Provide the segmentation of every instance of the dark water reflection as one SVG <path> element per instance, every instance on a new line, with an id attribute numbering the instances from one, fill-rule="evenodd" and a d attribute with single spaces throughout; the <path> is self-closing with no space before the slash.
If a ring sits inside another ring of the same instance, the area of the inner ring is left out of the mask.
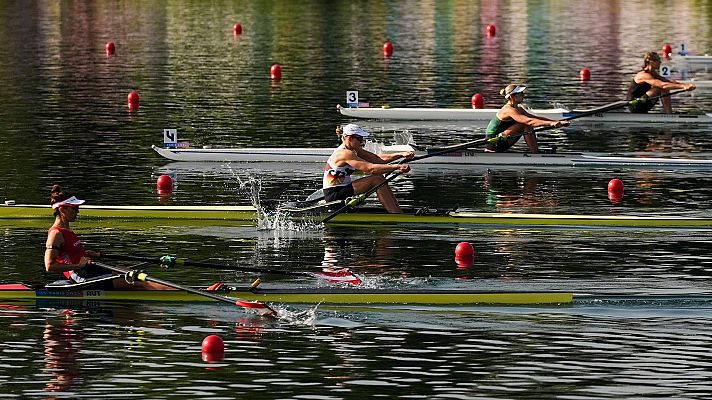
<path id="1" fill-rule="evenodd" d="M 526 103 L 539 108 L 557 105 L 583 109 L 620 100 L 645 51 L 683 42 L 699 54 L 709 52 L 710 7 L 704 3 L 620 1 L 554 3 L 531 1 L 280 2 L 276 1 L 156 2 L 8 2 L 0 2 L 0 96 L 0 198 L 33 203 L 47 202 L 50 184 L 59 183 L 94 204 L 249 204 L 252 194 L 241 185 L 251 177 L 260 179 L 263 204 L 304 198 L 320 183 L 321 166 L 281 165 L 190 165 L 164 162 L 148 148 L 160 142 L 163 128 L 177 128 L 181 137 L 199 146 L 335 146 L 334 125 L 347 122 L 333 107 L 352 89 L 373 106 L 469 107 L 472 94 L 481 92 L 488 107 L 500 106 L 499 89 L 513 81 L 528 85 Z M 0 306 L 0 384 L 6 397 L 79 397 L 334 398 L 404 397 L 449 398 L 706 398 L 709 392 L 710 301 L 709 231 L 569 230 L 400 227 L 330 227 L 293 232 L 258 231 L 251 227 L 158 228 L 137 232 L 82 227 L 81 219 L 75 226 L 88 246 L 118 253 L 176 255 L 222 263 L 301 271 L 326 265 L 349 266 L 375 287 L 430 287 L 511 290 L 571 290 L 577 293 L 661 294 L 673 297 L 670 301 L 584 299 L 568 307 L 375 308 L 307 310 L 291 323 L 273 323 L 248 316 L 228 305 L 128 305 L 4 304 Z M 516 169 L 495 167 L 448 171 L 415 164 L 411 177 L 394 185 L 404 205 L 509 212 L 708 215 L 710 172 L 612 169 Z M 621 152 L 704 156 L 712 147 L 708 126 L 575 125 L 541 134 L 542 144 L 564 151 Z M 4 281 L 47 281 L 56 278 L 41 271 L 45 229 L 4 228 L 0 245 Z M 481 138 L 485 127 L 471 124 L 398 124 L 362 122 L 380 142 L 409 133 L 422 145 L 445 145 Z M 217 280 L 247 282 L 254 276 L 231 271 L 181 270 L 150 272 L 176 282 L 206 285 Z M 201 361 L 200 340 L 212 332 L 226 338 L 226 359 L 212 365 Z M 712 111 L 709 89 L 674 97 L 676 110 Z M 473 265 L 460 269 L 452 258 L 456 243 L 469 240 L 478 254 Z M 177 177 L 176 192 L 165 199 L 155 195 L 155 180 L 163 172 Z M 604 189 L 614 176 L 626 182 L 623 201 L 611 204 Z M 312 287 L 314 282 L 292 277 L 265 276 L 266 284 Z M 127 111 L 127 93 L 138 90 L 142 104 L 137 112 Z M 285 75 L 278 81 L 269 80 L 269 67 L 280 62 Z M 395 44 L 394 56 L 384 59 L 381 48 L 387 38 Z M 107 58 L 103 45 L 114 40 L 117 54 Z M 578 71 L 589 67 L 593 80 L 581 83 Z M 243 35 L 234 38 L 230 29 L 235 22 L 243 24 Z M 484 27 L 494 22 L 497 36 L 486 37 Z M 709 80 L 708 70 L 694 77 Z"/>

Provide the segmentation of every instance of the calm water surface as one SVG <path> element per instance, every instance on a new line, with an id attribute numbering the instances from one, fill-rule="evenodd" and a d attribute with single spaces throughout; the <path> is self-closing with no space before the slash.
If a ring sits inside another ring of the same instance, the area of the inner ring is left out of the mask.
<path id="1" fill-rule="evenodd" d="M 567 230 L 403 227 L 314 227 L 297 231 L 261 231 L 251 227 L 165 227 L 136 231 L 84 228 L 80 219 L 74 226 L 89 247 L 119 253 L 180 256 L 226 264 L 300 271 L 342 265 L 363 276 L 369 287 L 523 290 L 569 290 L 579 295 L 571 307 L 285 307 L 288 317 L 274 322 L 246 314 L 229 305 L 12 303 L 0 304 L 0 393 L 11 398 L 135 397 L 140 398 L 372 398 L 708 398 L 712 368 L 709 362 L 712 261 L 710 231 Z M 496 92 L 510 82 L 526 83 L 529 106 L 586 108 L 621 100 L 628 80 L 639 67 L 643 52 L 681 43 L 699 54 L 710 53 L 712 7 L 706 2 L 608 1 L 589 3 L 533 1 L 359 2 L 78 2 L 10 1 L 0 3 L 0 93 L 4 100 L 0 120 L 0 198 L 32 203 L 47 202 L 50 185 L 58 183 L 94 204 L 250 204 L 253 193 L 243 184 L 257 178 L 263 204 L 303 198 L 320 184 L 320 166 L 168 163 L 152 153 L 150 145 L 160 143 L 163 128 L 175 128 L 194 145 L 237 146 L 335 146 L 334 125 L 347 122 L 334 109 L 348 90 L 358 90 L 363 101 L 394 106 L 469 107 L 471 94 L 481 93 L 490 108 L 502 104 Z M 402 204 L 440 208 L 460 207 L 479 211 L 709 216 L 710 172 L 612 169 L 491 169 L 445 170 L 413 165 L 413 174 L 393 185 Z M 658 127 L 572 124 L 570 128 L 542 133 L 540 142 L 561 150 L 704 155 L 712 150 L 709 128 L 686 125 Z M 46 229 L 6 227 L 0 233 L 0 269 L 6 282 L 55 280 L 40 267 Z M 448 145 L 482 137 L 484 125 L 362 122 L 378 141 L 388 142 L 408 134 L 422 145 Z M 150 273 L 182 283 L 248 282 L 255 276 L 227 271 L 155 268 Z M 712 111 L 712 93 L 703 89 L 674 97 L 676 109 Z M 210 363 L 201 359 L 200 343 L 207 334 L 220 334 L 226 341 L 226 358 Z M 476 246 L 475 264 L 462 268 L 452 260 L 454 246 L 464 239 Z M 169 199 L 155 196 L 155 178 L 165 172 L 176 177 L 176 190 Z M 611 203 L 604 188 L 613 176 L 624 180 L 627 192 L 621 202 Z M 315 281 L 264 275 L 265 285 L 314 287 Z M 140 110 L 128 112 L 125 97 L 133 89 L 141 95 Z M 274 62 L 283 65 L 283 80 L 270 81 L 269 70 Z M 387 38 L 394 42 L 394 57 L 383 59 L 382 44 Z M 579 82 L 578 70 L 589 67 L 593 80 Z M 105 56 L 106 41 L 116 42 L 117 55 Z M 488 39 L 483 28 L 494 22 L 498 35 Z M 244 34 L 234 38 L 231 27 L 240 21 Z M 709 71 L 700 71 L 697 79 L 709 79 Z"/>

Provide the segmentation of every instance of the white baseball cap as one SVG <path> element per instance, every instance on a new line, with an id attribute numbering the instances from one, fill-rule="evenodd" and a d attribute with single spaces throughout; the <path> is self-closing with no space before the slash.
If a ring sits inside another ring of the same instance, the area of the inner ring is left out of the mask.
<path id="1" fill-rule="evenodd" d="M 84 201 L 86 200 L 81 200 L 75 197 L 76 196 L 71 196 L 71 197 L 62 201 L 52 204 L 52 209 L 55 209 L 62 206 L 78 206 L 86 202 Z"/>
<path id="2" fill-rule="evenodd" d="M 362 129 L 362 128 L 355 124 L 348 124 L 343 127 L 343 136 L 349 136 L 354 135 L 358 136 L 365 137 L 369 136 L 369 133 Z"/>

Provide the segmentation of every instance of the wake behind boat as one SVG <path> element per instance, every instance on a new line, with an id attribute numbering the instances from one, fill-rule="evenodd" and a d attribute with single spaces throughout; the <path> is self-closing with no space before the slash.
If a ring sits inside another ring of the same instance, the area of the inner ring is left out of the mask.
<path id="1" fill-rule="evenodd" d="M 499 109 L 435 108 L 425 108 L 421 107 L 405 108 L 349 107 L 336 106 L 342 115 L 353 118 L 384 120 L 418 120 L 433 121 L 437 120 L 446 121 L 473 121 L 487 123 L 494 117 Z M 697 124 L 712 124 L 712 113 L 675 113 L 671 114 L 657 113 L 636 114 L 625 112 L 602 112 L 577 118 L 580 122 L 603 123 L 663 124 L 672 123 Z M 557 120 L 570 119 L 577 115 L 589 112 L 591 110 L 569 110 L 561 108 L 553 108 L 551 109 L 533 109 L 527 110 L 532 114 Z"/>

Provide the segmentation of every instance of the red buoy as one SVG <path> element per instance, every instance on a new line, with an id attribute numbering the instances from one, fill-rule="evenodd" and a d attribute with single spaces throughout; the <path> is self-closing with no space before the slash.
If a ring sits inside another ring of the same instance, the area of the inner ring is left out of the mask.
<path id="1" fill-rule="evenodd" d="M 471 257 L 467 258 L 456 258 L 455 261 L 456 264 L 458 269 L 468 269 L 474 262 L 474 257 Z"/>
<path id="2" fill-rule="evenodd" d="M 623 182 L 619 179 L 617 178 L 613 178 L 615 179 L 610 180 L 608 184 L 608 191 L 609 197 L 611 197 L 622 198 L 622 197 L 624 193 L 624 186 Z"/>
<path id="3" fill-rule="evenodd" d="M 466 242 L 460 242 L 456 247 L 455 251 L 455 255 L 456 259 L 463 259 L 465 260 L 474 258 L 474 248 L 470 243 Z"/>
<path id="4" fill-rule="evenodd" d="M 487 36 L 491 37 L 495 36 L 496 32 L 496 29 L 494 24 L 488 24 L 486 28 L 486 32 Z"/>
<path id="5" fill-rule="evenodd" d="M 168 194 L 172 193 L 173 189 L 173 179 L 168 175 L 161 175 L 157 180 L 157 194 Z"/>
<path id="6" fill-rule="evenodd" d="M 670 58 L 671 57 L 672 49 L 671 45 L 667 43 L 665 43 L 662 47 L 662 51 L 663 57 L 668 58 Z"/>
<path id="7" fill-rule="evenodd" d="M 391 42 L 392 41 L 386 41 L 383 45 L 383 53 L 385 57 L 391 57 L 393 53 L 393 46 Z"/>
<path id="8" fill-rule="evenodd" d="M 235 23 L 233 26 L 233 34 L 236 35 L 241 35 L 242 31 L 242 27 L 240 23 Z"/>
<path id="9" fill-rule="evenodd" d="M 128 106 L 129 110 L 134 111 L 138 109 L 139 107 L 140 101 L 140 97 L 138 93 L 134 91 L 132 91 L 127 95 L 128 101 Z"/>
<path id="10" fill-rule="evenodd" d="M 216 353 L 202 352 L 202 359 L 204 362 L 211 363 L 222 361 L 224 357 L 224 353 Z M 211 369 L 213 368 L 209 368 L 207 369 Z"/>
<path id="11" fill-rule="evenodd" d="M 590 73 L 589 69 L 585 68 L 584 68 L 580 70 L 580 78 L 582 81 L 586 81 L 590 80 Z"/>
<path id="12" fill-rule="evenodd" d="M 202 351 L 206 353 L 224 353 L 224 344 L 223 340 L 220 336 L 216 335 L 209 335 L 203 339 L 202 344 Z"/>
<path id="13" fill-rule="evenodd" d="M 107 56 L 114 55 L 115 53 L 115 46 L 114 42 L 110 42 L 107 42 L 105 46 L 105 49 Z"/>
<path id="14" fill-rule="evenodd" d="M 482 95 L 478 93 L 477 93 L 472 96 L 471 100 L 472 108 L 475 109 L 483 109 L 484 107 L 484 99 Z"/>
<path id="15" fill-rule="evenodd" d="M 282 69 L 280 65 L 278 64 L 273 64 L 271 68 L 271 79 L 276 80 L 281 79 L 282 75 Z"/>

